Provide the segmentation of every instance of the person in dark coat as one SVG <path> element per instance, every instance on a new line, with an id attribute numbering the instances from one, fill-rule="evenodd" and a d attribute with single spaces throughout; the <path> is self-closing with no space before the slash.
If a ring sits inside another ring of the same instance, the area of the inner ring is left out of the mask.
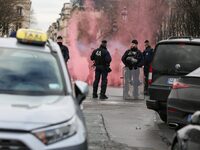
<path id="1" fill-rule="evenodd" d="M 150 43 L 147 39 L 144 43 L 145 43 L 145 49 L 143 53 L 144 63 L 144 83 L 145 81 L 144 90 L 144 94 L 147 95 L 148 93 L 148 80 L 149 70 L 153 57 L 153 50 L 150 45 Z"/>
<path id="2" fill-rule="evenodd" d="M 57 39 L 57 44 L 58 44 L 60 48 L 64 59 L 66 63 L 67 63 L 70 58 L 69 54 L 69 50 L 67 46 L 63 45 L 63 40 L 62 36 L 58 36 Z"/>
<path id="3" fill-rule="evenodd" d="M 108 50 L 107 49 L 107 41 L 105 40 L 103 40 L 99 48 L 98 48 L 92 52 L 91 56 L 91 60 L 94 61 L 95 71 L 95 79 L 93 85 L 93 98 L 98 98 L 98 94 L 97 94 L 99 82 L 101 77 L 101 86 L 100 99 L 103 100 L 108 99 L 107 95 L 106 97 L 107 81 L 107 77 L 109 72 L 111 72 L 110 65 L 110 64 L 112 60 L 111 56 Z"/>
<path id="4" fill-rule="evenodd" d="M 12 30 L 9 36 L 9 37 L 16 38 L 16 31 L 14 30 Z"/>
<path id="5" fill-rule="evenodd" d="M 138 42 L 137 40 L 133 40 L 131 44 L 131 48 L 126 51 L 122 57 L 122 59 L 121 59 L 125 66 L 125 98 L 128 97 L 129 97 L 129 84 L 133 85 L 133 95 L 135 99 L 138 99 L 139 94 L 138 91 L 138 87 L 141 83 L 139 79 L 139 76 L 140 72 L 139 68 L 143 66 L 143 58 L 142 53 L 138 48 Z"/>

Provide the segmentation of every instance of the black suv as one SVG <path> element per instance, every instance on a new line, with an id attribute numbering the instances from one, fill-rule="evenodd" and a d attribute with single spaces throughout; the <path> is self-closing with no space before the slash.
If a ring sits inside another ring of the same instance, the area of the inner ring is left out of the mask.
<path id="1" fill-rule="evenodd" d="M 171 90 L 174 81 L 182 76 L 183 76 L 191 72 L 196 69 L 200 66 L 200 39 L 195 39 L 191 37 L 172 37 L 167 40 L 161 41 L 157 44 L 154 53 L 154 57 L 152 63 L 151 72 L 149 73 L 153 74 L 149 76 L 151 79 L 151 84 L 149 87 L 149 97 L 146 98 L 146 102 L 147 108 L 154 110 L 159 113 L 161 119 L 165 122 L 166 122 L 167 118 L 167 100 Z"/>

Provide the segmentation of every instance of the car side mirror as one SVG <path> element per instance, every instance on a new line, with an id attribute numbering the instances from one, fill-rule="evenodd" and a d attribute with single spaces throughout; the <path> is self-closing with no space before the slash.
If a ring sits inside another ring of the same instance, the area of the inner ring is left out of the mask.
<path id="1" fill-rule="evenodd" d="M 78 101 L 79 105 L 81 105 L 83 101 L 86 97 L 89 92 L 89 88 L 87 83 L 80 81 L 75 81 L 75 94 L 76 98 Z"/>
<path id="2" fill-rule="evenodd" d="M 192 115 L 190 123 L 194 125 L 200 125 L 200 111 L 198 111 L 196 112 Z"/>

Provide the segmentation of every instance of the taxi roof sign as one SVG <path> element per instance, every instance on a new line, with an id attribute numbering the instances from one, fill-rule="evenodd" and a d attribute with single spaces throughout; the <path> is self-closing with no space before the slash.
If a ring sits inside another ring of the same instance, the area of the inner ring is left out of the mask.
<path id="1" fill-rule="evenodd" d="M 46 41 L 47 43 L 48 38 L 47 34 L 44 32 L 36 30 L 30 29 L 19 29 L 17 32 L 17 33 L 16 37 L 19 42 L 28 44 L 39 45 L 45 45 Z"/>

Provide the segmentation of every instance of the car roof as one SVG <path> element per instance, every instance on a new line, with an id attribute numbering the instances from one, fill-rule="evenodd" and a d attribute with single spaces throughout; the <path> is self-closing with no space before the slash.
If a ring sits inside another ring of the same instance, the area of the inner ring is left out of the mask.
<path id="1" fill-rule="evenodd" d="M 173 43 L 180 43 L 178 42 L 185 43 L 189 43 L 200 44 L 200 38 L 175 38 L 173 39 L 174 38 L 171 39 L 163 40 L 159 42 L 158 43 L 158 44 Z"/>
<path id="2" fill-rule="evenodd" d="M 23 44 L 18 42 L 16 38 L 0 38 L 0 48 L 5 48 L 16 49 L 31 50 L 39 51 L 44 52 L 50 53 L 51 51 L 49 47 L 48 48 L 47 44 L 44 46 L 39 46 L 28 44 Z"/>

